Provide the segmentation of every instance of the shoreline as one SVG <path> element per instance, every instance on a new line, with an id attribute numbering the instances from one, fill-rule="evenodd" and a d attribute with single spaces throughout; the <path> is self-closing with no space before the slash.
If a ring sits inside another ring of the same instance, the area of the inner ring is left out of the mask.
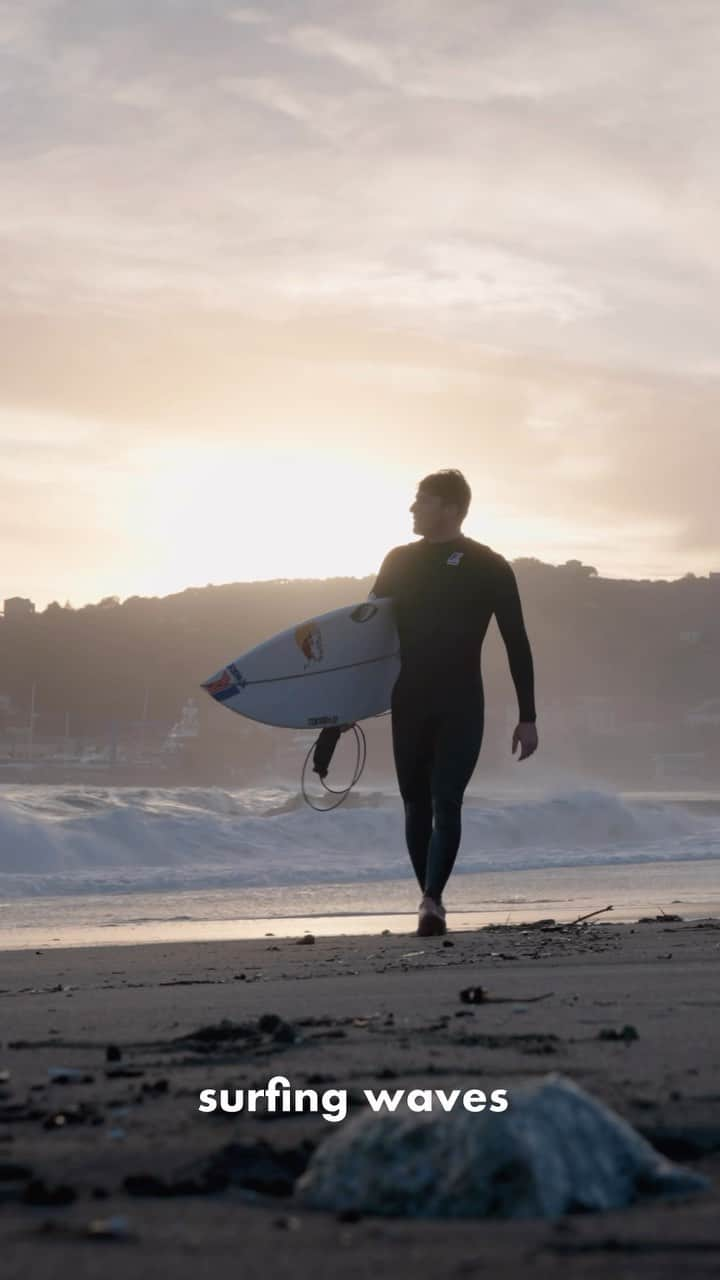
<path id="1" fill-rule="evenodd" d="M 403 879 L 367 880 L 360 883 L 295 884 L 280 886 L 208 889 L 192 888 L 0 899 L 0 951 L 71 946 L 82 947 L 261 938 L 269 934 L 289 938 L 309 931 L 319 936 L 380 935 L 385 930 L 406 936 L 414 933 L 419 894 L 408 873 Z M 720 914 L 720 891 L 716 859 L 701 859 L 520 870 L 455 873 L 446 900 L 449 928 L 460 935 L 492 925 L 515 924 L 547 917 L 563 923 L 612 907 L 600 920 L 632 923 L 645 916 L 679 915 L 688 920 Z"/>
<path id="2" fill-rule="evenodd" d="M 306 936 L 338 940 L 392 936 L 410 939 L 416 936 L 417 911 L 400 914 L 380 914 L 324 916 L 308 915 L 245 920 L 174 922 L 128 926 L 105 926 L 103 932 L 93 928 L 64 930 L 62 934 L 49 937 L 46 929 L 15 930 L 22 938 L 14 937 L 11 931 L 0 931 L 0 955 L 38 950 L 100 949 L 230 942 L 242 943 L 270 939 L 297 941 Z M 507 911 L 476 913 L 455 912 L 449 920 L 448 937 L 474 935 L 489 927 L 518 929 L 547 920 L 559 925 L 568 925 L 579 920 L 575 911 L 542 911 L 529 909 L 513 911 L 523 919 L 509 921 Z M 674 912 L 658 913 L 650 917 L 654 922 L 701 922 L 711 918 L 699 903 L 689 909 L 684 906 L 681 915 Z M 590 905 L 587 914 L 599 914 L 598 924 L 639 924 L 640 918 L 631 911 L 606 911 Z"/>

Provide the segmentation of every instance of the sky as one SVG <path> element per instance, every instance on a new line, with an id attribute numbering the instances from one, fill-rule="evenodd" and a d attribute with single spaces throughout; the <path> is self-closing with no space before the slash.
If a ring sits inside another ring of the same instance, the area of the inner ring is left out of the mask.
<path id="1" fill-rule="evenodd" d="M 219 0 L 16 0 L 0 4 L 0 44 L 3 288 L 0 297 L 0 594 L 79 605 L 110 595 L 163 595 L 191 586 L 257 579 L 374 574 L 389 547 L 414 538 L 408 510 L 421 476 L 443 467 L 461 467 L 474 490 L 465 532 L 508 556 L 583 561 L 609 577 L 668 578 L 720 569 L 716 487 L 720 470 L 717 211 L 720 186 L 718 46 L 720 11 L 714 0 L 483 0 L 363 0 L 270 0 L 256 7 Z"/>

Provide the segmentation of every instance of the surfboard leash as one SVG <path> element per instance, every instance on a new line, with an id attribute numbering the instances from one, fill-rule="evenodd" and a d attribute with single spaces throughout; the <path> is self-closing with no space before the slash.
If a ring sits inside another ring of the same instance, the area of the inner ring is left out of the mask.
<path id="1" fill-rule="evenodd" d="M 334 726 L 322 729 L 316 741 L 307 752 L 301 773 L 301 787 L 303 798 L 310 807 L 319 812 L 326 812 L 339 807 L 359 780 L 364 770 L 367 754 L 367 747 L 365 735 L 361 727 L 356 723 L 350 726 L 355 737 L 356 751 L 356 761 L 351 780 L 347 787 L 339 790 L 331 788 L 325 781 L 335 748 L 343 730 Z M 308 765 L 312 756 L 313 772 L 317 773 L 324 790 L 330 795 L 339 797 L 334 803 L 319 805 L 315 803 L 306 788 L 306 777 Z"/>

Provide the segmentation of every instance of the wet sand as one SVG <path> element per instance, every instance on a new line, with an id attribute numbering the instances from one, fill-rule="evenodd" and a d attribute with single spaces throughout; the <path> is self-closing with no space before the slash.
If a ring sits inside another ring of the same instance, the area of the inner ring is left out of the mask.
<path id="1" fill-rule="evenodd" d="M 3 1260 L 5 1276 L 51 1277 L 62 1267 L 77 1276 L 193 1276 L 210 1265 L 217 1275 L 292 1277 L 368 1276 L 381 1269 L 395 1275 L 469 1276 L 500 1266 L 512 1275 L 632 1276 L 715 1275 L 720 1261 L 720 987 L 720 921 L 672 920 L 630 925 L 603 919 L 561 928 L 490 927 L 422 941 L 411 934 L 199 942 L 114 947 L 8 951 L 0 954 L 0 1075 L 0 1219 L 12 1248 Z M 364 1109 L 363 1088 L 507 1088 L 549 1072 L 562 1072 L 612 1107 L 664 1150 L 714 1180 L 711 1190 L 680 1201 L 640 1204 L 620 1212 L 566 1217 L 556 1222 L 423 1221 L 362 1217 L 355 1222 L 301 1208 L 289 1193 L 310 1149 L 338 1127 L 315 1114 L 199 1114 L 201 1088 L 263 1088 L 271 1076 L 284 1075 L 294 1088 L 348 1089 L 351 1116 Z M 459 991 L 481 983 L 489 999 L 476 1006 L 461 1002 Z M 89 1223 L 117 1219 L 119 1235 L 88 1234 Z M 65 1082 L 48 1076 L 60 1068 L 70 1073 Z"/>

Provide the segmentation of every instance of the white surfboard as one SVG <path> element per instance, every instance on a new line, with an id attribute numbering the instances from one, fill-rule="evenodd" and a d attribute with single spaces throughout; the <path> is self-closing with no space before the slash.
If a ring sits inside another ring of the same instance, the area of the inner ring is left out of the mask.
<path id="1" fill-rule="evenodd" d="M 389 598 L 339 609 L 307 620 L 272 637 L 226 665 L 201 686 L 219 702 L 241 715 L 271 725 L 299 728 L 315 728 L 352 722 L 383 713 L 389 709 L 392 689 L 400 670 L 399 642 Z"/>

